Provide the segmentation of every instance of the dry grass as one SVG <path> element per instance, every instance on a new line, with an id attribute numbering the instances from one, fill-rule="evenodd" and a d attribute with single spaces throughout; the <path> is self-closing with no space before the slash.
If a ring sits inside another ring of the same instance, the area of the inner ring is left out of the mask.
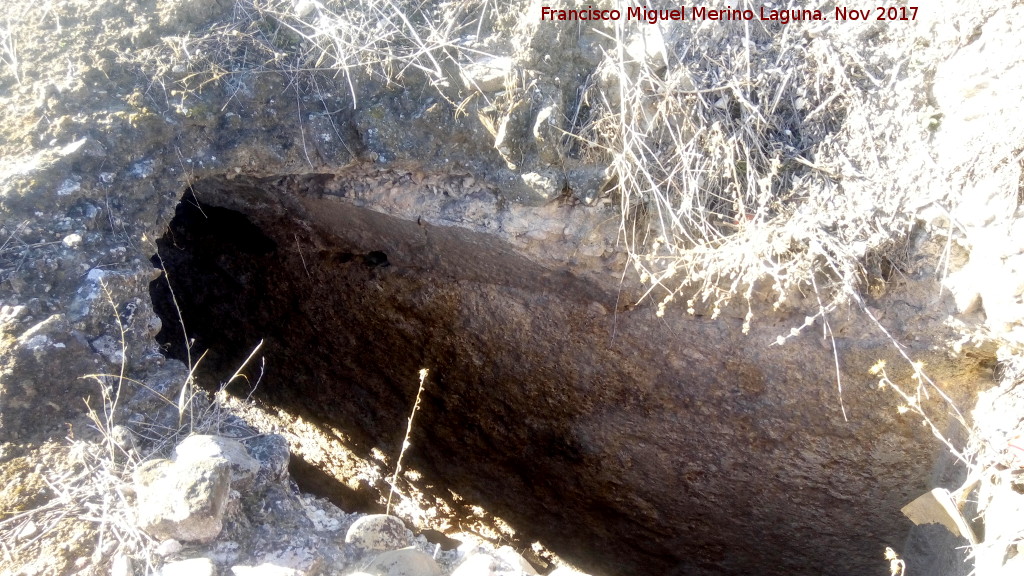
<path id="1" fill-rule="evenodd" d="M 615 183 L 607 192 L 620 198 L 622 235 L 634 267 L 663 313 L 674 301 L 689 313 L 716 316 L 736 300 L 746 308 L 744 329 L 749 329 L 758 299 L 775 308 L 812 309 L 813 319 L 823 318 L 840 303 L 870 294 L 898 270 L 916 207 L 935 200 L 924 179 L 908 178 L 906 167 L 927 165 L 903 152 L 927 140 L 932 121 L 914 85 L 897 81 L 907 74 L 911 39 L 866 26 L 805 23 L 786 26 L 756 21 L 674 22 L 658 27 L 619 20 L 612 29 L 603 64 L 581 84 L 578 106 L 563 120 L 565 153 L 612 165 Z M 176 78 L 177 86 L 163 92 L 179 100 L 166 103 L 188 114 L 188 96 L 215 80 L 242 91 L 252 74 L 283 74 L 298 93 L 318 94 L 328 111 L 325 82 L 342 80 L 357 107 L 357 83 L 369 81 L 387 85 L 413 81 L 430 87 L 462 111 L 473 97 L 487 100 L 477 116 L 499 142 L 503 123 L 522 102 L 520 80 L 511 73 L 504 91 L 486 96 L 464 86 L 463 66 L 490 56 L 480 36 L 503 26 L 500 9 L 488 0 L 454 1 L 369 0 L 312 2 L 238 0 L 233 18 L 202 35 L 167 39 L 165 45 L 144 55 L 156 68 L 155 78 Z"/>
<path id="2" fill-rule="evenodd" d="M 736 299 L 746 308 L 744 331 L 749 330 L 758 298 L 778 309 L 796 296 L 823 318 L 839 303 L 866 294 L 898 264 L 898 254 L 913 224 L 912 204 L 930 196 L 922 187 L 894 187 L 891 171 L 895 168 L 877 144 L 892 139 L 878 113 L 901 68 L 887 66 L 898 45 L 872 44 L 842 35 L 839 26 L 806 23 L 797 28 L 754 22 L 679 23 L 658 36 L 624 25 L 615 27 L 616 46 L 645 48 L 611 53 L 587 97 L 594 119 L 582 138 L 612 155 L 622 206 L 622 233 L 636 270 L 649 287 L 647 295 L 659 299 L 659 316 L 676 300 L 690 313 L 717 316 Z M 910 124 L 902 138 L 925 142 L 927 126 Z"/>
<path id="3" fill-rule="evenodd" d="M 900 82 L 900 76 L 924 73 L 908 68 L 909 36 L 886 36 L 887 30 L 811 23 L 785 26 L 759 22 L 675 22 L 659 27 L 621 21 L 614 24 L 603 64 L 581 84 L 578 106 L 559 122 L 564 128 L 563 153 L 611 165 L 615 183 L 606 192 L 620 198 L 622 237 L 636 270 L 662 314 L 675 302 L 689 313 L 716 316 L 735 302 L 744 307 L 746 331 L 759 305 L 811 310 L 806 327 L 844 302 L 869 296 L 898 271 L 917 207 L 939 199 L 924 180 L 908 175 L 906 167 L 928 165 L 910 150 L 928 139 L 932 119 L 913 82 Z M 463 112 L 471 99 L 485 98 L 477 117 L 499 142 L 504 122 L 522 102 L 520 80 L 510 74 L 504 91 L 486 96 L 464 86 L 463 66 L 490 56 L 480 36 L 502 25 L 499 9 L 490 2 L 375 0 L 294 3 L 281 0 L 238 0 L 233 19 L 197 37 L 177 37 L 144 56 L 156 65 L 156 78 L 177 78 L 167 104 L 189 113 L 188 96 L 216 80 L 239 92 L 254 74 L 282 74 L 296 90 L 297 113 L 303 114 L 300 92 L 318 95 L 328 111 L 326 82 L 343 81 L 357 107 L 357 83 L 399 84 L 411 80 L 430 87 Z"/>
<path id="4" fill-rule="evenodd" d="M 0 58 L 6 66 L 10 73 L 20 86 L 22 82 L 22 74 L 20 67 L 15 31 L 10 18 L 8 17 L 5 22 L 5 26 L 0 26 Z"/>
<path id="5" fill-rule="evenodd" d="M 37 466 L 45 484 L 46 502 L 6 516 L 0 522 L 0 541 L 13 543 L 2 548 L 4 561 L 14 566 L 31 564 L 61 548 L 69 541 L 88 539 L 67 552 L 71 557 L 62 560 L 81 568 L 83 561 L 111 574 L 157 574 L 161 561 L 154 553 L 157 542 L 135 525 L 133 474 L 141 464 L 151 459 L 167 457 L 180 442 L 191 434 L 218 434 L 224 432 L 226 416 L 221 399 L 224 393 L 223 387 L 213 400 L 196 384 L 194 364 L 175 397 L 165 396 L 145 383 L 128 377 L 126 367 L 130 353 L 126 331 L 110 292 L 102 285 L 121 337 L 119 373 L 113 374 L 91 374 L 82 377 L 95 381 L 99 392 L 99 400 L 85 399 L 88 417 L 97 433 L 97 438 L 68 437 L 65 445 L 55 449 L 58 455 L 45 465 Z M 176 419 L 158 419 L 145 423 L 133 418 L 124 406 L 126 395 L 145 389 L 178 414 Z M 260 350 L 258 344 L 249 357 L 224 386 L 242 377 L 241 372 Z M 51 562 L 46 569 L 58 569 Z"/>
<path id="6" fill-rule="evenodd" d="M 371 0 L 308 2 L 285 0 L 237 0 L 233 18 L 198 36 L 166 38 L 163 46 L 143 52 L 140 59 L 147 61 L 157 79 L 175 78 L 178 85 L 163 92 L 180 100 L 165 103 L 187 113 L 187 97 L 211 82 L 224 82 L 234 90 L 244 90 L 249 75 L 270 73 L 283 75 L 297 89 L 322 96 L 327 90 L 321 83 L 342 78 L 348 89 L 354 106 L 358 105 L 355 83 L 361 78 L 388 85 L 402 82 L 414 73 L 447 97 L 457 95 L 458 70 L 470 57 L 483 55 L 464 41 L 473 29 L 478 33 L 485 14 L 494 9 L 489 0 L 428 2 L 405 0 Z"/>
<path id="7" fill-rule="evenodd" d="M 136 467 L 153 453 L 140 453 L 133 433 L 120 422 L 125 415 L 121 409 L 122 394 L 127 392 L 130 383 L 141 384 L 125 377 L 125 362 L 128 354 L 125 331 L 110 293 L 106 293 L 122 338 L 120 373 L 116 374 L 96 374 L 84 376 L 97 382 L 100 399 L 97 406 L 87 398 L 88 415 L 99 435 L 99 441 L 72 437 L 67 438 L 66 458 L 42 468 L 49 496 L 46 503 L 0 521 L 0 533 L 15 536 L 9 540 L 18 544 L 4 550 L 8 561 L 17 566 L 49 553 L 54 540 L 94 538 L 92 545 L 82 543 L 81 547 L 92 555 L 84 557 L 93 565 L 120 572 L 136 563 L 144 565 L 148 574 L 156 571 L 150 551 L 154 544 L 151 538 L 135 526 L 132 510 L 131 476 Z M 80 528 L 68 535 L 66 525 L 69 520 Z M 33 538 L 16 538 L 28 530 L 33 534 Z M 152 451 L 166 449 L 161 444 Z"/>

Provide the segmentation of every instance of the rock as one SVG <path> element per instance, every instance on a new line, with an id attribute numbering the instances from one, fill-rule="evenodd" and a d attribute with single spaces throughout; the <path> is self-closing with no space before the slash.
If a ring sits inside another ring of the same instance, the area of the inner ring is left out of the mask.
<path id="1" fill-rule="evenodd" d="M 277 565 L 269 563 L 265 563 L 257 566 L 232 566 L 231 571 L 234 576 L 305 576 L 306 573 L 296 569 Z"/>
<path id="2" fill-rule="evenodd" d="M 599 166 L 581 166 L 567 172 L 566 176 L 568 186 L 572 190 L 574 195 L 586 204 L 591 205 L 600 195 L 603 188 L 609 181 L 609 176 L 606 168 Z"/>
<path id="3" fill-rule="evenodd" d="M 545 200 L 549 200 L 555 197 L 563 190 L 565 183 L 565 178 L 560 172 L 553 170 L 543 170 L 545 171 L 523 173 L 520 177 L 520 181 L 522 185 L 519 189 L 531 196 Z"/>
<path id="4" fill-rule="evenodd" d="M 230 470 L 232 487 L 241 490 L 248 488 L 261 468 L 260 462 L 251 456 L 243 445 L 236 440 L 224 437 L 205 435 L 193 435 L 181 442 L 175 449 L 175 461 L 181 464 L 186 464 L 197 461 L 209 459 L 222 459 L 227 462 Z"/>
<path id="5" fill-rule="evenodd" d="M 131 559 L 123 553 L 117 553 L 112 561 L 110 571 L 110 576 L 132 576 L 133 572 Z"/>
<path id="6" fill-rule="evenodd" d="M 230 488 L 230 469 L 226 460 L 217 458 L 190 461 L 186 464 L 162 459 L 148 461 L 140 466 L 133 476 L 137 497 L 136 509 L 138 526 L 155 538 L 171 538 L 182 541 L 208 542 L 216 538 L 222 529 L 223 518 Z"/>
<path id="7" fill-rule="evenodd" d="M 290 457 L 290 451 L 287 439 L 277 434 L 264 434 L 244 441 L 249 453 L 260 463 L 260 474 L 266 475 L 268 479 L 275 481 L 284 478 L 287 474 Z"/>
<path id="8" fill-rule="evenodd" d="M 431 556 L 417 549 L 409 547 L 397 550 L 387 551 L 375 557 L 365 571 L 376 576 L 440 576 L 441 572 L 439 567 Z"/>
<path id="9" fill-rule="evenodd" d="M 168 539 L 161 542 L 154 551 L 157 555 L 165 557 L 175 554 L 181 551 L 183 547 L 180 542 L 174 539 Z"/>
<path id="10" fill-rule="evenodd" d="M 512 71 L 514 63 L 512 59 L 507 57 L 491 57 L 471 64 L 460 69 L 463 81 L 467 88 L 484 92 L 493 92 L 503 89 L 507 78 Z"/>
<path id="11" fill-rule="evenodd" d="M 412 542 L 412 534 L 400 519 L 394 516 L 381 514 L 363 516 L 352 524 L 346 533 L 345 542 L 370 550 L 393 550 L 409 546 Z"/>
<path id="12" fill-rule="evenodd" d="M 264 571 L 257 574 L 280 574 L 284 576 L 294 574 L 298 575 L 319 574 L 324 562 L 320 547 L 306 543 L 291 541 L 280 543 L 286 545 L 281 549 L 274 550 L 267 553 L 262 553 L 259 557 L 258 564 L 255 568 Z M 238 569 L 249 568 L 240 565 Z"/>
<path id="13" fill-rule="evenodd" d="M 192 558 L 190 559 L 166 563 L 159 572 L 160 576 L 216 576 L 217 572 L 216 567 L 210 559 L 206 558 Z"/>
<path id="14" fill-rule="evenodd" d="M 521 570 L 524 574 L 537 575 L 538 573 L 531 564 L 510 546 L 502 546 L 493 552 L 493 555 L 499 559 Z"/>
<path id="15" fill-rule="evenodd" d="M 472 553 L 452 572 L 452 576 L 514 576 L 535 575 L 539 573 L 520 555 L 507 545 L 495 550 L 479 551 Z"/>
<path id="16" fill-rule="evenodd" d="M 80 399 L 93 396 L 92 405 L 98 408 L 99 384 L 96 380 L 79 376 L 104 372 L 98 355 L 93 354 L 88 342 L 74 329 L 63 314 L 46 316 L 33 313 L 31 307 L 10 307 L 0 320 L 0 365 L 0 397 L 2 401 L 2 414 L 0 418 L 0 442 L 9 441 L 32 442 L 47 438 L 62 438 L 68 434 L 65 422 L 71 422 L 84 405 Z M 15 339 L 9 337 L 20 333 Z"/>
<path id="17" fill-rule="evenodd" d="M 478 553 L 469 556 L 460 563 L 453 572 L 451 576 L 490 576 L 494 558 L 486 554 Z"/>

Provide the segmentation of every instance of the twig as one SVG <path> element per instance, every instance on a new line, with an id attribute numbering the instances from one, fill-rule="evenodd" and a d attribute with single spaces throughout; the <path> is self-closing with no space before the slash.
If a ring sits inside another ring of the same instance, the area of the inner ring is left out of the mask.
<path id="1" fill-rule="evenodd" d="M 386 513 L 390 514 L 390 509 L 392 497 L 396 489 L 397 481 L 401 468 L 402 460 L 407 449 L 410 445 L 409 439 L 411 434 L 414 418 L 420 406 L 421 399 L 421 395 L 425 386 L 425 381 L 429 371 L 425 368 L 420 370 L 419 375 L 419 385 L 413 407 L 407 422 L 407 428 L 396 464 L 395 470 L 390 483 L 391 488 L 386 505 Z"/>

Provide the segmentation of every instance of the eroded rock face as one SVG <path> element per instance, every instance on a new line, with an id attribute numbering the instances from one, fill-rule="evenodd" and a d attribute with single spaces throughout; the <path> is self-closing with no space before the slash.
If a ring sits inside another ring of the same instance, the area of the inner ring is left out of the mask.
<path id="1" fill-rule="evenodd" d="M 440 485 L 486 507 L 591 571 L 609 573 L 792 574 L 829 558 L 828 574 L 869 571 L 881 542 L 901 539 L 907 524 L 897 510 L 925 486 L 934 452 L 916 421 L 893 419 L 892 399 L 876 391 L 866 371 L 879 353 L 854 322 L 835 326 L 843 369 L 846 422 L 840 412 L 831 346 L 808 333 L 780 347 L 771 346 L 782 324 L 764 325 L 743 336 L 737 320 L 677 317 L 655 321 L 652 310 L 621 307 L 616 284 L 541 266 L 499 235 L 431 223 L 437 213 L 425 202 L 418 223 L 367 209 L 365 198 L 333 193 L 330 179 L 208 180 L 192 188 L 209 205 L 182 204 L 160 251 L 197 346 L 212 348 L 208 361 L 230 372 L 262 338 L 270 370 L 258 394 L 287 412 L 305 414 L 351 433 L 356 451 L 369 458 L 372 446 L 396 454 L 422 366 L 431 369 L 406 459 L 428 484 Z M 469 193 L 442 206 L 451 214 L 479 202 Z M 161 338 L 173 348 L 182 339 L 169 321 Z M 159 310 L 163 305 L 160 280 L 152 285 Z"/>
<path id="2" fill-rule="evenodd" d="M 0 442 L 21 442 L 34 441 L 40 438 L 59 438 L 68 433 L 66 422 L 81 412 L 81 403 L 64 402 L 63 397 L 75 397 L 82 398 L 100 395 L 102 380 L 84 379 L 80 376 L 103 373 L 105 366 L 101 358 L 92 355 L 88 341 L 82 332 L 71 330 L 65 314 L 45 315 L 38 307 L 33 313 L 32 306 L 4 306 L 0 311 L 0 358 L 2 358 L 4 383 L 0 391 L 4 409 L 0 417 Z"/>

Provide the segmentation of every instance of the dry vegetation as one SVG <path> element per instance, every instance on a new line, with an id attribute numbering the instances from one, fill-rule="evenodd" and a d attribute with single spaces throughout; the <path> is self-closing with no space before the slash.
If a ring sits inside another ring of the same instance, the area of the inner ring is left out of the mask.
<path id="1" fill-rule="evenodd" d="M 210 402 L 206 392 L 199 389 L 191 373 L 181 384 L 176 397 L 166 397 L 142 382 L 126 377 L 129 352 L 124 328 L 109 292 L 106 299 L 115 312 L 112 318 L 121 332 L 120 372 L 116 374 L 93 374 L 82 376 L 95 382 L 98 396 L 84 399 L 92 430 L 78 438 L 72 432 L 64 442 L 48 442 L 33 455 L 34 465 L 24 457 L 5 464 L 0 475 L 0 543 L 4 544 L 0 558 L 0 573 L 7 574 L 10 567 L 19 567 L 20 573 L 77 573 L 88 568 L 98 573 L 126 574 L 157 574 L 160 563 L 154 553 L 157 542 L 135 525 L 133 473 L 145 461 L 167 457 L 181 440 L 192 434 L 218 434 L 225 425 L 220 401 Z M 133 413 L 122 406 L 128 396 L 144 389 L 159 398 L 172 418 L 145 423 L 128 420 Z"/>
<path id="2" fill-rule="evenodd" d="M 915 35 L 873 24 L 840 27 L 834 23 L 674 22 L 659 28 L 621 21 L 599 31 L 610 40 L 601 66 L 583 83 L 575 111 L 563 122 L 565 154 L 579 154 L 612 165 L 612 179 L 604 192 L 620 199 L 623 239 L 638 272 L 664 310 L 674 299 L 685 311 L 716 316 L 734 300 L 747 309 L 747 327 L 760 303 L 779 309 L 795 298 L 802 309 L 810 302 L 822 318 L 840 302 L 868 297 L 898 270 L 916 208 L 945 198 L 946 191 L 930 189 L 928 179 L 907 173 L 907 166 L 927 166 L 920 150 L 936 123 L 935 113 L 919 89 L 927 70 L 906 55 L 924 51 Z M 166 92 L 185 98 L 212 80 L 235 84 L 247 74 L 282 73 L 297 86 L 319 93 L 318 79 L 343 78 L 355 99 L 354 76 L 365 75 L 382 83 L 400 83 L 414 75 L 458 107 L 480 96 L 495 110 L 481 119 L 493 133 L 520 99 L 514 93 L 524 88 L 513 72 L 501 93 L 482 96 L 462 87 L 462 68 L 492 56 L 479 38 L 505 25 L 506 14 L 491 2 L 364 0 L 353 2 L 286 2 L 279 0 L 239 0 L 234 19 L 200 36 L 175 38 L 145 55 L 162 79 L 171 71 L 179 84 Z"/>
<path id="3" fill-rule="evenodd" d="M 650 286 L 650 295 L 661 299 L 661 313 L 672 299 L 685 300 L 684 310 L 716 316 L 738 296 L 747 308 L 744 329 L 748 330 L 758 294 L 777 310 L 794 296 L 812 294 L 822 319 L 841 301 L 861 299 L 899 267 L 899 252 L 913 224 L 913 204 L 929 200 L 929 192 L 921 186 L 897 186 L 892 176 L 907 159 L 889 150 L 927 141 L 927 120 L 906 111 L 927 109 L 923 95 L 905 94 L 900 109 L 891 109 L 897 77 L 904 73 L 901 43 L 884 38 L 885 30 L 861 30 L 860 37 L 833 24 L 792 28 L 752 22 L 729 22 L 712 25 L 692 23 L 664 42 L 669 50 L 641 61 L 627 61 L 628 54 L 610 62 L 619 85 L 618 94 L 595 93 L 590 100 L 601 104 L 591 139 L 612 153 L 622 199 L 624 234 L 637 270 Z M 627 42 L 626 31 L 617 30 L 621 44 Z"/>

